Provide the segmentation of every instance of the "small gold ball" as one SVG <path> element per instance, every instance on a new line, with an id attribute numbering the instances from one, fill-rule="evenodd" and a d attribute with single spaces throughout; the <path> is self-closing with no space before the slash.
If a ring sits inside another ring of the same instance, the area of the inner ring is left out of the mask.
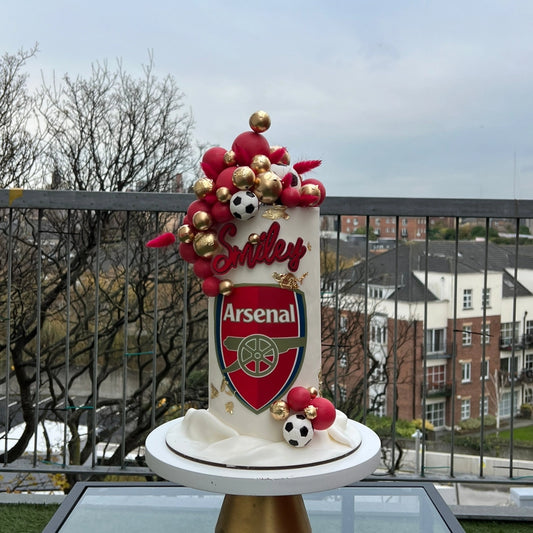
<path id="1" fill-rule="evenodd" d="M 194 227 L 200 231 L 204 231 L 208 229 L 212 224 L 212 218 L 210 214 L 204 211 L 197 211 L 193 216 L 192 221 Z"/>
<path id="2" fill-rule="evenodd" d="M 193 246 L 195 251 L 200 257 L 209 258 L 213 256 L 218 249 L 219 245 L 216 234 L 215 232 L 203 232 L 197 234 L 194 238 L 193 242 Z"/>
<path id="3" fill-rule="evenodd" d="M 314 184 L 307 184 L 302 186 L 300 190 L 302 196 L 303 195 L 308 195 L 313 196 L 317 199 L 310 204 L 308 204 L 312 207 L 315 206 L 319 203 L 321 198 L 321 194 L 320 190 L 318 186 Z"/>
<path id="4" fill-rule="evenodd" d="M 269 171 L 271 167 L 270 161 L 268 157 L 264 155 L 258 154 L 253 157 L 251 164 L 251 168 L 255 174 L 258 174 Z"/>
<path id="5" fill-rule="evenodd" d="M 188 243 L 192 242 L 193 239 L 195 234 L 194 230 L 187 224 L 180 226 L 178 230 L 178 238 L 180 242 L 184 243 Z"/>
<path id="6" fill-rule="evenodd" d="M 233 290 L 233 284 L 231 280 L 221 280 L 219 284 L 219 292 L 224 296 L 230 295 Z"/>
<path id="7" fill-rule="evenodd" d="M 255 245 L 259 243 L 260 238 L 259 234 L 255 233 L 251 233 L 248 238 L 248 242 L 253 245 Z"/>
<path id="8" fill-rule="evenodd" d="M 251 167 L 245 166 L 240 167 L 236 168 L 232 175 L 232 182 L 238 189 L 243 190 L 247 190 L 253 187 L 255 179 L 255 174 Z"/>
<path id="9" fill-rule="evenodd" d="M 271 120 L 269 115 L 264 111 L 260 110 L 252 114 L 249 120 L 249 124 L 252 130 L 257 133 L 262 133 L 269 129 L 271 125 Z"/>
<path id="10" fill-rule="evenodd" d="M 280 179 L 277 175 L 270 171 L 259 174 L 257 177 L 254 192 L 261 202 L 268 204 L 273 204 L 280 196 L 283 187 Z"/>
<path id="11" fill-rule="evenodd" d="M 311 405 L 304 409 L 304 413 L 307 419 L 312 420 L 316 418 L 317 414 L 317 410 L 315 406 Z"/>
<path id="12" fill-rule="evenodd" d="M 206 177 L 204 177 L 199 179 L 195 182 L 193 186 L 193 190 L 196 195 L 198 199 L 204 199 L 207 194 L 213 190 L 214 184 L 212 180 Z"/>
<path id="13" fill-rule="evenodd" d="M 278 400 L 271 404 L 270 409 L 271 414 L 274 419 L 280 421 L 286 420 L 289 417 L 290 411 L 288 404 L 283 400 Z"/>
<path id="14" fill-rule="evenodd" d="M 309 393 L 310 391 L 311 397 L 312 399 L 316 398 L 319 394 L 319 392 L 317 388 L 313 386 L 309 387 L 308 386 Z"/>
<path id="15" fill-rule="evenodd" d="M 234 166 L 236 163 L 235 152 L 232 150 L 228 150 L 224 155 L 224 162 L 228 167 L 230 166 Z"/>
<path id="16" fill-rule="evenodd" d="M 231 198 L 232 195 L 230 190 L 226 187 L 220 187 L 216 192 L 216 196 L 219 202 L 223 203 L 227 203 Z"/>

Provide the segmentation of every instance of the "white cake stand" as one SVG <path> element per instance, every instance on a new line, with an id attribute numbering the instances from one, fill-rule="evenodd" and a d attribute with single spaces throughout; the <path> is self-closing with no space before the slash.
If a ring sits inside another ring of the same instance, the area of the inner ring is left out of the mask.
<path id="1" fill-rule="evenodd" d="M 165 438 L 167 431 L 176 421 L 167 422 L 150 433 L 146 441 L 146 462 L 153 471 L 164 479 L 196 489 L 226 494 L 217 525 L 216 531 L 245 533 L 249 531 L 255 533 L 280 531 L 307 532 L 311 531 L 301 494 L 331 490 L 359 480 L 369 475 L 379 466 L 381 440 L 374 432 L 362 424 L 349 420 L 348 424 L 354 424 L 361 436 L 361 446 L 350 455 L 327 463 L 305 467 L 261 470 L 235 468 L 207 465 L 179 456 L 168 448 Z"/>

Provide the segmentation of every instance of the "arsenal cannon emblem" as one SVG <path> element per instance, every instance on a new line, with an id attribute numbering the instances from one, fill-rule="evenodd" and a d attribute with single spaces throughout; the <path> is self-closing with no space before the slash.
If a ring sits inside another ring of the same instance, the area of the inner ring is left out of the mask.
<path id="1" fill-rule="evenodd" d="M 302 292 L 289 290 L 272 285 L 235 286 L 230 295 L 218 295 L 215 305 L 215 342 L 217 358 L 220 369 L 237 398 L 248 408 L 258 413 L 269 407 L 274 400 L 286 393 L 297 376 L 304 360 L 307 328 L 304 296 Z"/>

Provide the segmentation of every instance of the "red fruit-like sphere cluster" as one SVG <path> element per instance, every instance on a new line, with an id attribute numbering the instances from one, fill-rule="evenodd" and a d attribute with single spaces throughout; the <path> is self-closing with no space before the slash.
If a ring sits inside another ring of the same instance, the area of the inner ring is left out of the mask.
<path id="1" fill-rule="evenodd" d="M 198 199 L 191 203 L 179 231 L 179 253 L 184 260 L 193 265 L 194 274 L 202 280 L 202 290 L 208 297 L 231 292 L 231 281 L 217 279 L 211 267 L 212 258 L 218 253 L 219 245 L 217 237 L 219 226 L 234 219 L 230 204 L 233 194 L 242 191 L 248 191 L 256 195 L 259 202 L 265 204 L 280 204 L 289 207 L 312 207 L 320 205 L 325 197 L 325 189 L 322 183 L 314 179 L 301 180 L 301 175 L 319 166 L 321 161 L 302 161 L 289 166 L 290 156 L 285 148 L 270 145 L 262 133 L 270 127 L 270 117 L 263 111 L 258 111 L 251 116 L 249 121 L 252 131 L 243 132 L 236 137 L 229 151 L 221 147 L 212 147 L 204 153 L 200 166 L 205 175 L 192 186 Z M 150 241 L 147 245 L 151 247 L 168 246 L 174 242 L 168 233 Z"/>
<path id="2" fill-rule="evenodd" d="M 316 396 L 308 389 L 302 386 L 298 386 L 291 389 L 287 396 L 287 404 L 292 411 L 307 413 L 310 406 L 314 407 L 313 411 L 313 417 L 311 421 L 314 430 L 323 430 L 327 429 L 334 423 L 336 416 L 336 410 L 332 402 L 325 398 Z"/>

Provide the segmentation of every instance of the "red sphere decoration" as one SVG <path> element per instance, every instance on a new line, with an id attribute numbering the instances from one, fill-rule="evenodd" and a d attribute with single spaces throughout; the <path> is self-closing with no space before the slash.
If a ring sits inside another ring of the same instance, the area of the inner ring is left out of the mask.
<path id="1" fill-rule="evenodd" d="M 298 386 L 291 389 L 288 394 L 287 398 L 287 402 L 290 408 L 294 411 L 302 411 L 311 404 L 311 396 L 310 392 L 306 387 Z"/>
<path id="2" fill-rule="evenodd" d="M 205 152 L 202 159 L 201 167 L 207 177 L 211 179 L 216 180 L 218 175 L 226 166 L 224 159 L 227 150 L 221 147 L 212 147 Z"/>
<path id="3" fill-rule="evenodd" d="M 298 188 L 286 187 L 282 192 L 280 198 L 282 205 L 289 207 L 295 207 L 299 205 L 300 201 L 300 192 Z"/>
<path id="4" fill-rule="evenodd" d="M 194 263 L 193 270 L 196 276 L 201 279 L 205 279 L 212 276 L 213 272 L 211 266 L 211 261 L 201 258 Z"/>
<path id="5" fill-rule="evenodd" d="M 217 223 L 221 223 L 229 221 L 234 218 L 231 213 L 229 203 L 224 203 L 218 202 L 213 205 L 211 211 L 212 217 Z"/>
<path id="6" fill-rule="evenodd" d="M 203 211 L 207 213 L 211 212 L 210 211 L 210 207 L 208 203 L 206 201 L 202 200 L 194 200 L 189 206 L 187 212 L 187 216 L 192 222 L 193 217 L 196 212 Z"/>
<path id="7" fill-rule="evenodd" d="M 189 263 L 195 263 L 199 258 L 194 249 L 192 243 L 180 243 L 179 248 L 179 253 L 182 258 Z"/>
<path id="8" fill-rule="evenodd" d="M 313 428 L 316 430 L 324 430 L 330 427 L 334 423 L 336 416 L 336 410 L 334 406 L 330 401 L 325 398 L 321 397 L 317 397 L 311 400 L 310 404 L 316 408 L 317 412 L 316 417 L 312 421 Z"/>
<path id="9" fill-rule="evenodd" d="M 233 194 L 239 190 L 235 185 L 232 178 L 233 177 L 233 173 L 237 167 L 228 167 L 222 171 L 219 175 L 216 182 L 216 189 L 224 187 L 226 188 Z"/>
<path id="10" fill-rule="evenodd" d="M 307 184 L 315 185 L 319 188 L 320 192 L 320 198 L 317 204 L 315 205 L 320 205 L 324 200 L 326 196 L 326 191 L 325 187 L 322 182 L 316 179 L 312 178 L 309 178 L 302 181 L 302 186 L 306 185 Z"/>
<path id="11" fill-rule="evenodd" d="M 215 192 L 210 192 L 202 199 L 211 206 L 217 202 L 218 202 Z"/>
<path id="12" fill-rule="evenodd" d="M 209 297 L 216 297 L 219 293 L 219 286 L 220 280 L 214 276 L 212 276 L 205 279 L 202 284 L 202 289 L 205 295 Z"/>
<path id="13" fill-rule="evenodd" d="M 232 146 L 232 150 L 234 151 L 236 160 L 239 165 L 251 166 L 250 165 L 254 156 L 259 155 L 264 155 L 268 157 L 270 154 L 270 146 L 266 138 L 262 134 L 248 131 L 240 134 L 235 139 Z"/>

